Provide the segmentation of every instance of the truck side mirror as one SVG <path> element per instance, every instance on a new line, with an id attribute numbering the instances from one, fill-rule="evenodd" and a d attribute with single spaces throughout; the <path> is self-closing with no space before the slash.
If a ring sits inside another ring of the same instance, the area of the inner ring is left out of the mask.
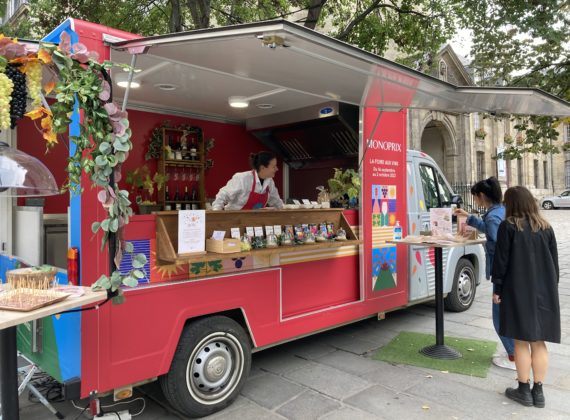
<path id="1" fill-rule="evenodd" d="M 462 203 L 463 205 L 463 200 L 461 195 L 457 194 L 453 194 L 451 200 L 451 204 L 454 204 L 458 207 L 456 208 L 461 208 Z"/>

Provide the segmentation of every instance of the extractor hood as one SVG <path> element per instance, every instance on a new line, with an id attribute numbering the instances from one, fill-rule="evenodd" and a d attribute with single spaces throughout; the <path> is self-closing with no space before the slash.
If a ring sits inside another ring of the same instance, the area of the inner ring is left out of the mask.
<path id="1" fill-rule="evenodd" d="M 354 158 L 358 156 L 358 125 L 359 107 L 337 102 L 328 102 L 317 105 L 280 113 L 248 119 L 246 123 L 247 130 L 251 132 L 267 147 L 271 149 L 287 163 L 301 163 L 309 161 L 333 159 L 338 158 Z"/>

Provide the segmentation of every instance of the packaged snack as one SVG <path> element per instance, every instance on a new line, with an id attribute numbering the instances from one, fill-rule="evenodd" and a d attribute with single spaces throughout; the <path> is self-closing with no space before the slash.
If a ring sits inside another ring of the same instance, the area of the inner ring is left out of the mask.
<path id="1" fill-rule="evenodd" d="M 333 238 L 334 236 L 334 223 L 328 223 L 327 221 L 326 226 L 327 230 L 327 234 L 329 238 Z"/>
<path id="2" fill-rule="evenodd" d="M 336 233 L 336 235 L 335 239 L 338 241 L 347 241 L 346 232 L 343 228 L 339 228 Z"/>
<path id="3" fill-rule="evenodd" d="M 313 233 L 309 231 L 306 235 L 304 240 L 305 244 L 310 244 L 315 243 L 315 237 Z"/>
<path id="4" fill-rule="evenodd" d="M 314 235 L 316 235 L 318 231 L 318 227 L 317 224 L 309 224 L 309 231 Z"/>
<path id="5" fill-rule="evenodd" d="M 240 248 L 242 252 L 246 252 L 251 250 L 252 247 L 249 236 L 248 236 L 244 234 L 241 238 L 240 244 Z"/>
<path id="6" fill-rule="evenodd" d="M 323 231 L 318 231 L 316 235 L 315 236 L 315 241 L 318 242 L 326 242 L 327 240 L 327 238 L 326 233 L 321 232 Z"/>
<path id="7" fill-rule="evenodd" d="M 266 247 L 269 248 L 274 248 L 278 247 L 278 243 L 276 235 L 273 233 L 269 233 L 267 236 L 266 243 Z"/>
<path id="8" fill-rule="evenodd" d="M 286 232 L 283 232 L 281 236 L 281 245 L 285 246 L 292 245 L 293 243 L 293 238 L 291 234 Z"/>
<path id="9" fill-rule="evenodd" d="M 302 226 L 303 225 L 295 225 L 294 229 L 295 235 L 295 239 L 299 241 L 303 241 L 305 236 L 305 232 Z"/>

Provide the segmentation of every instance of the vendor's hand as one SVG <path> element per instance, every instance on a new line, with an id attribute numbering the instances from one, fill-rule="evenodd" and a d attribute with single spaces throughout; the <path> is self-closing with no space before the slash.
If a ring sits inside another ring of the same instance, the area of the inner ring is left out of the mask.
<path id="1" fill-rule="evenodd" d="M 497 294 L 493 294 L 493 303 L 498 304 L 502 303 L 501 302 L 501 297 L 498 295 Z"/>
<path id="2" fill-rule="evenodd" d="M 457 208 L 456 210 L 455 208 L 454 215 L 470 216 L 469 215 L 469 213 L 463 209 L 459 208 Z"/>

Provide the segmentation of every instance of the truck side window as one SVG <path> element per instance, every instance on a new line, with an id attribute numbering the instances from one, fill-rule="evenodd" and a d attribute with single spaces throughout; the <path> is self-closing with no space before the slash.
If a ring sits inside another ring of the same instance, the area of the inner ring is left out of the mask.
<path id="1" fill-rule="evenodd" d="M 426 209 L 435 208 L 440 207 L 440 203 L 436 178 L 437 179 L 435 171 L 433 167 L 424 164 L 420 164 L 419 169 L 422 186 L 424 194 L 424 198 Z"/>
<path id="2" fill-rule="evenodd" d="M 437 182 L 439 193 L 441 200 L 441 205 L 445 206 L 449 206 L 451 203 L 452 197 L 452 193 L 449 188 L 445 182 L 443 177 L 439 172 L 437 178 Z"/>

